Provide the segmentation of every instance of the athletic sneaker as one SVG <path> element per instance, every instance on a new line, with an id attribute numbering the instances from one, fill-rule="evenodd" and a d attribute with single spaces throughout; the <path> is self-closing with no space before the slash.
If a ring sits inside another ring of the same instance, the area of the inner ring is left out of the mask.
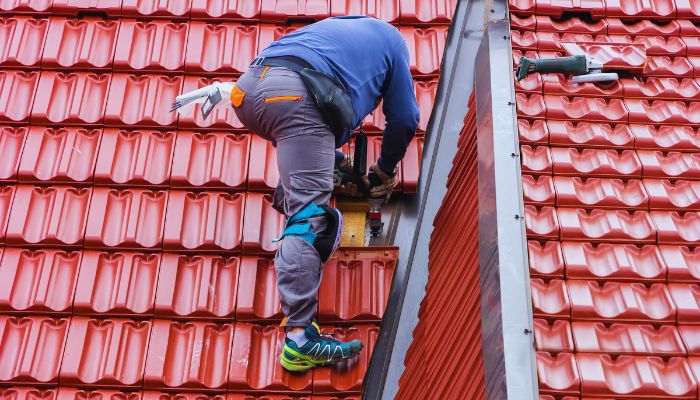
<path id="1" fill-rule="evenodd" d="M 286 369 L 290 371 L 305 371 L 318 366 L 334 364 L 353 357 L 358 354 L 363 348 L 363 344 L 358 340 L 354 340 L 347 342 L 342 342 L 336 339 L 331 335 L 321 333 L 319 326 L 315 322 L 305 328 L 305 333 L 308 340 L 300 349 L 292 339 L 285 338 L 285 343 L 280 360 L 281 365 Z"/>

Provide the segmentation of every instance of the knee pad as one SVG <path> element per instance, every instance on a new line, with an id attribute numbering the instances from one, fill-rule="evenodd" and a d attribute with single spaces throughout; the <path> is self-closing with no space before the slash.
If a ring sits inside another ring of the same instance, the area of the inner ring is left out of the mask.
<path id="1" fill-rule="evenodd" d="M 304 240 L 315 248 L 321 258 L 322 262 L 326 262 L 339 246 L 343 227 L 343 220 L 342 213 L 336 208 L 311 203 L 303 209 L 289 218 L 282 234 L 280 238 L 273 240 L 274 243 L 281 240 L 287 236 L 296 236 Z M 321 232 L 316 233 L 311 231 L 311 227 L 310 218 L 323 215 L 326 218 L 326 228 Z"/>

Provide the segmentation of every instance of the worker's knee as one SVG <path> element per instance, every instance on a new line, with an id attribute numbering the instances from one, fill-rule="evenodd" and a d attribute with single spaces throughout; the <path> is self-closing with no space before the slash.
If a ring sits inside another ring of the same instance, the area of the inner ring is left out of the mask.
<path id="1" fill-rule="evenodd" d="M 287 236 L 294 236 L 303 239 L 315 249 L 319 256 L 322 262 L 326 262 L 337 248 L 339 245 L 343 227 L 343 220 L 342 215 L 338 209 L 331 207 L 310 203 L 303 209 L 289 218 L 280 240 Z M 325 220 L 325 227 L 319 232 L 313 232 L 310 218 L 322 216 Z"/>

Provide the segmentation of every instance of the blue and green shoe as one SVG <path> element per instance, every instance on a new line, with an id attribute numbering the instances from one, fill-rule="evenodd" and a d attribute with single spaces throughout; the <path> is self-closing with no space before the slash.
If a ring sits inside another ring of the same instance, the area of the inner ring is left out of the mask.
<path id="1" fill-rule="evenodd" d="M 330 335 L 321 333 L 320 327 L 314 322 L 305 329 L 305 333 L 308 340 L 300 349 L 292 339 L 285 338 L 285 344 L 282 350 L 280 361 L 281 365 L 286 369 L 290 371 L 299 372 L 305 371 L 318 366 L 331 365 L 356 356 L 363 348 L 362 342 L 358 340 L 354 340 L 347 342 L 342 342 Z"/>

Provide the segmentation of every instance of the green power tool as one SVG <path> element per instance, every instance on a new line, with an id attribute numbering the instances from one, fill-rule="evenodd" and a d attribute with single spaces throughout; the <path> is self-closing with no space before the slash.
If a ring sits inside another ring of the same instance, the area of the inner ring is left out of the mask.
<path id="1" fill-rule="evenodd" d="M 591 57 L 584 55 L 575 55 L 575 56 L 544 59 L 533 59 L 526 57 L 521 57 L 518 63 L 516 73 L 516 77 L 519 82 L 530 74 L 535 72 L 544 74 L 551 73 L 561 73 L 574 75 L 570 81 L 574 83 L 599 82 L 618 80 L 618 73 L 602 73 L 603 63 Z"/>

